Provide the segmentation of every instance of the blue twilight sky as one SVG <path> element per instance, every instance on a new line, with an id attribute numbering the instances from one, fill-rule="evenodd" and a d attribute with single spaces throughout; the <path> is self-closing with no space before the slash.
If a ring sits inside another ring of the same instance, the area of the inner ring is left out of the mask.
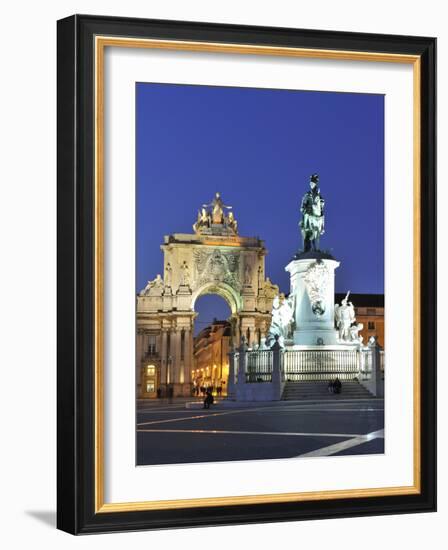
<path id="1" fill-rule="evenodd" d="M 232 205 L 241 236 L 258 236 L 264 240 L 269 252 L 266 258 L 266 274 L 285 292 L 289 292 L 289 278 L 284 268 L 301 245 L 298 223 L 301 197 L 309 188 L 309 175 L 319 173 L 321 192 L 326 202 L 326 233 L 321 239 L 321 248 L 330 251 L 342 263 L 336 272 L 336 292 L 384 293 L 384 99 L 382 95 L 140 83 L 136 86 L 137 262 L 137 292 L 159 273 L 163 274 L 163 259 L 160 246 L 166 234 L 191 231 L 200 205 L 211 201 L 216 191 L 220 191 L 225 204 Z M 200 325 L 215 318 L 226 318 L 230 311 L 221 298 L 205 296 L 197 301 Z"/>

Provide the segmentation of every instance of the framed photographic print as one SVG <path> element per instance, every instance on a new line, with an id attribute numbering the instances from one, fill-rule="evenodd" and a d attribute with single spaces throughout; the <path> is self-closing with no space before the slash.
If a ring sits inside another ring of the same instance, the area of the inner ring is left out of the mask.
<path id="1" fill-rule="evenodd" d="M 436 510 L 436 415 L 435 38 L 428 38 L 75 15 L 58 22 L 58 527 L 72 534 L 432 511 Z"/>

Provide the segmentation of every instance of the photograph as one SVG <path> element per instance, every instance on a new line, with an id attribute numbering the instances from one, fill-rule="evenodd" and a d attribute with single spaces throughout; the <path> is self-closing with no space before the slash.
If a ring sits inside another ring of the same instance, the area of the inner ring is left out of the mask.
<path id="1" fill-rule="evenodd" d="M 136 263 L 135 375 L 136 385 L 136 466 L 190 463 L 382 454 L 387 446 L 384 422 L 385 354 L 385 217 L 384 202 L 385 140 L 385 94 L 178 84 L 140 81 L 135 83 Z"/>

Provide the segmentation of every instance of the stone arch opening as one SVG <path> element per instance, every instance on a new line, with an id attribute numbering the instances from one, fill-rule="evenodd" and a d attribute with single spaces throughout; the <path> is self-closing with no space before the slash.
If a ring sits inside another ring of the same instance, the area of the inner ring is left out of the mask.
<path id="1" fill-rule="evenodd" d="M 214 293 L 212 294 L 204 294 L 198 297 L 195 304 L 194 333 L 196 336 L 201 329 L 217 320 L 230 322 L 233 314 L 227 301 L 223 297 Z"/>
<path id="2" fill-rule="evenodd" d="M 229 370 L 229 353 L 233 350 L 234 332 L 234 317 L 228 300 L 219 293 L 214 292 L 210 287 L 206 292 L 202 292 L 195 300 L 194 305 L 195 313 L 193 331 L 193 356 L 191 374 L 192 392 L 195 397 L 204 396 L 206 391 L 210 391 L 217 397 L 225 397 L 227 393 Z"/>
<path id="3" fill-rule="evenodd" d="M 231 311 L 232 315 L 236 315 L 242 308 L 242 302 L 241 295 L 233 288 L 231 286 L 221 282 L 217 283 L 212 281 L 201 285 L 192 295 L 191 308 L 194 312 L 196 302 L 201 296 L 208 295 L 217 295 L 224 299 Z"/>

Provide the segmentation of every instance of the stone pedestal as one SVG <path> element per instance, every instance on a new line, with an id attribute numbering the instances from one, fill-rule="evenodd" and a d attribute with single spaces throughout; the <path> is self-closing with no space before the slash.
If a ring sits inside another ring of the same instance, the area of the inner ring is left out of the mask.
<path id="1" fill-rule="evenodd" d="M 291 294 L 294 298 L 295 322 L 295 328 L 293 340 L 295 345 L 304 346 L 326 346 L 338 344 L 338 336 L 334 324 L 334 291 L 335 269 L 341 264 L 330 256 L 317 253 L 305 253 L 303 259 L 299 255 L 284 268 L 290 273 L 291 281 Z"/>
<path id="2" fill-rule="evenodd" d="M 190 287 L 187 285 L 181 284 L 178 289 L 177 294 L 177 309 L 180 311 L 187 311 L 191 309 L 192 293 Z"/>

